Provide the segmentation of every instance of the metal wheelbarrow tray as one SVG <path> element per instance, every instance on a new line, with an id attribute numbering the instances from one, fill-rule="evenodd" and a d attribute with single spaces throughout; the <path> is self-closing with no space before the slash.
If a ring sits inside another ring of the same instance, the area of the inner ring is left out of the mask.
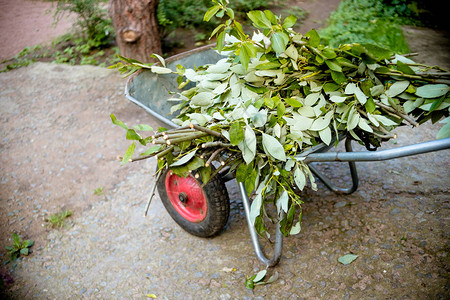
<path id="1" fill-rule="evenodd" d="M 313 173 L 333 192 L 341 194 L 350 194 L 357 190 L 359 181 L 355 162 L 381 161 L 448 149 L 450 148 L 450 138 L 425 142 L 386 150 L 353 152 L 350 139 L 346 138 L 345 143 L 345 152 L 326 152 L 333 147 L 320 144 L 301 153 L 298 157 L 303 159 L 308 165 Z M 177 127 L 169 118 L 171 103 L 166 101 L 170 96 L 169 92 L 177 91 L 176 74 L 158 75 L 148 71 L 141 71 L 130 78 L 126 85 L 125 94 L 128 99 L 146 110 L 150 114 L 169 127 L 173 128 Z M 272 257 L 266 257 L 261 248 L 257 233 L 250 219 L 250 202 L 244 183 L 238 182 L 252 242 L 257 258 L 266 266 L 275 266 L 279 261 L 281 257 L 283 241 L 283 236 L 278 223 L 276 229 L 275 242 Z M 175 69 L 176 65 L 180 64 L 187 68 L 209 64 L 213 64 L 223 57 L 209 46 L 199 48 L 176 55 L 166 60 L 168 68 Z M 312 165 L 313 162 L 346 162 L 349 166 L 351 178 L 350 186 L 345 188 L 337 187 L 323 174 Z M 217 179 L 224 182 L 234 178 L 228 176 Z M 175 221 L 183 227 L 176 219 Z M 224 187 L 223 183 L 219 186 Z M 181 192 L 179 197 L 183 196 Z"/>

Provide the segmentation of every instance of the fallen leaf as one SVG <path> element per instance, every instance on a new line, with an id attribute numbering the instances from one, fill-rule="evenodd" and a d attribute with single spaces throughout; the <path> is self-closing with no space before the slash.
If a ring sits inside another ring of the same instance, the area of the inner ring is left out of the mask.
<path id="1" fill-rule="evenodd" d="M 347 265 L 353 262 L 358 256 L 358 255 L 351 254 L 347 254 L 339 258 L 338 259 L 339 262 L 345 265 Z"/>

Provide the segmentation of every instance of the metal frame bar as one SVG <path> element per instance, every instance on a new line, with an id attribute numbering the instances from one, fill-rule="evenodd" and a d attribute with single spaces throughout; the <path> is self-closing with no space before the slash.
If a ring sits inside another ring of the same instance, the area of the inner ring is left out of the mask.
<path id="1" fill-rule="evenodd" d="M 345 152 L 312 153 L 305 155 L 299 155 L 300 158 L 305 156 L 304 162 L 308 163 L 315 162 L 331 162 L 335 161 L 344 162 L 358 162 L 381 161 L 404 157 L 421 154 L 448 149 L 450 148 L 450 137 L 445 139 L 435 140 L 416 144 L 378 151 Z"/>
<path id="2" fill-rule="evenodd" d="M 277 222 L 276 227 L 275 241 L 274 252 L 272 258 L 267 258 L 263 252 L 260 245 L 258 235 L 250 217 L 250 203 L 244 183 L 239 182 L 239 186 L 241 193 L 243 203 L 246 217 L 247 223 L 250 233 L 251 238 L 255 253 L 260 261 L 266 265 L 266 267 L 272 267 L 278 264 L 281 258 L 283 242 L 283 235 L 280 229 L 280 222 Z"/>
<path id="3" fill-rule="evenodd" d="M 359 180 L 356 165 L 354 161 L 348 161 L 352 182 L 351 186 L 346 188 L 338 187 L 332 183 L 330 179 L 324 175 L 310 163 L 308 165 L 313 174 L 317 176 L 325 185 L 329 189 L 334 192 L 338 194 L 343 194 L 347 195 L 352 193 L 357 190 L 359 184 Z M 353 152 L 351 144 L 351 139 L 347 138 L 345 142 L 345 148 L 347 152 Z"/>

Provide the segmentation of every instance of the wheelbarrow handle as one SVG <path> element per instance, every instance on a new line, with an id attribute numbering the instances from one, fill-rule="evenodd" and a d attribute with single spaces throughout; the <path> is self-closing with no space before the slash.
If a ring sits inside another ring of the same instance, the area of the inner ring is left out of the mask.
<path id="1" fill-rule="evenodd" d="M 247 223 L 250 233 L 251 238 L 255 253 L 260 261 L 266 265 L 266 267 L 272 267 L 278 264 L 280 260 L 282 252 L 283 242 L 283 235 L 280 229 L 280 222 L 277 222 L 276 229 L 274 250 L 273 257 L 268 259 L 263 252 L 260 245 L 258 235 L 250 217 L 250 203 L 244 183 L 238 181 L 243 203 L 246 216 Z"/>
<path id="2" fill-rule="evenodd" d="M 347 162 L 358 162 L 381 161 L 421 154 L 448 149 L 450 148 L 450 138 L 446 138 L 444 139 L 436 140 L 405 146 L 379 151 L 344 152 L 311 153 L 306 156 L 303 161 L 306 163 L 315 162 L 330 162 L 334 161 Z"/>

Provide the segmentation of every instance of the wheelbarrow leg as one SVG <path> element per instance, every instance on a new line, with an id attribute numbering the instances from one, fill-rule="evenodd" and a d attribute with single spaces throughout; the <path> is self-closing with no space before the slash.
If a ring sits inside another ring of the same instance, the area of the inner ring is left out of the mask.
<path id="1" fill-rule="evenodd" d="M 283 241 L 283 235 L 280 229 L 280 224 L 278 221 L 276 228 L 275 242 L 274 249 L 273 257 L 269 259 L 265 255 L 261 249 L 259 241 L 258 235 L 252 222 L 250 216 L 250 204 L 246 189 L 244 183 L 239 182 L 239 186 L 241 193 L 248 226 L 253 246 L 258 259 L 266 265 L 266 267 L 272 267 L 278 264 L 280 260 L 282 251 Z"/>
<path id="2" fill-rule="evenodd" d="M 348 162 L 352 181 L 352 185 L 348 188 L 344 188 L 338 187 L 331 182 L 331 180 L 310 164 L 308 165 L 311 171 L 325 184 L 327 188 L 334 192 L 338 194 L 351 194 L 357 190 L 359 184 L 359 180 L 357 172 L 356 165 L 354 161 Z M 345 148 L 347 152 L 352 152 L 351 139 L 347 138 L 345 141 Z"/>

